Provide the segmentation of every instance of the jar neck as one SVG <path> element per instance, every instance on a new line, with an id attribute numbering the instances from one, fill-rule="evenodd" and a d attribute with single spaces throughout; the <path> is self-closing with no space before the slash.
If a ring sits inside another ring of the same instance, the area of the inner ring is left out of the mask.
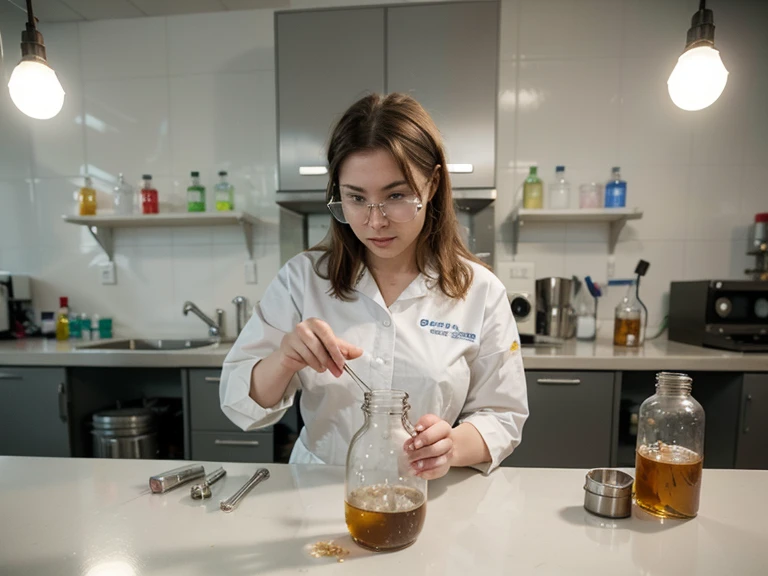
<path id="1" fill-rule="evenodd" d="M 408 403 L 408 394 L 400 390 L 375 390 L 365 393 L 365 400 L 362 408 L 367 416 L 386 415 L 402 417 L 401 416 L 406 415 L 410 406 Z"/>
<path id="2" fill-rule="evenodd" d="M 692 387 L 692 379 L 685 374 L 662 372 L 657 374 L 656 393 L 660 395 L 677 396 L 690 396 Z"/>

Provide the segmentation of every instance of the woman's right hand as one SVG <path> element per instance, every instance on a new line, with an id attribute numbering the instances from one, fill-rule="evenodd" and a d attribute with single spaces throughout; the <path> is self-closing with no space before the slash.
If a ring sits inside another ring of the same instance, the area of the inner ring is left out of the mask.
<path id="1" fill-rule="evenodd" d="M 310 318 L 299 323 L 293 331 L 285 335 L 280 343 L 281 365 L 287 369 L 297 372 L 307 366 L 320 373 L 330 370 L 333 375 L 338 378 L 341 374 L 346 360 L 354 359 L 362 355 L 362 349 L 336 337 L 328 324 L 318 318 Z"/>

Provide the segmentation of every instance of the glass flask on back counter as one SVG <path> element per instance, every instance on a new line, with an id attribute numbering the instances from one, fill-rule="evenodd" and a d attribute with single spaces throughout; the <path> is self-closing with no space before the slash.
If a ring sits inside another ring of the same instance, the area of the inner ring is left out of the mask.
<path id="1" fill-rule="evenodd" d="M 416 433 L 408 419 L 408 394 L 399 390 L 374 390 L 365 394 L 365 400 L 362 407 L 365 417 L 364 424 L 352 439 L 347 456 L 345 491 L 345 518 L 348 529 L 354 541 L 362 547 L 376 551 L 390 551 L 402 549 L 414 543 L 423 527 L 426 515 L 427 481 L 413 474 L 404 448 L 405 442 Z"/>
<path id="2" fill-rule="evenodd" d="M 637 296 L 637 289 L 634 280 L 629 286 L 625 296 L 617 306 L 615 310 L 614 331 L 614 346 L 637 347 L 643 345 L 644 335 L 645 313 Z"/>
<path id="3" fill-rule="evenodd" d="M 656 375 L 656 393 L 644 401 L 639 410 L 636 455 L 635 501 L 640 508 L 656 516 L 667 518 L 693 518 L 698 513 L 702 478 L 705 416 L 702 406 L 691 396 L 692 379 L 684 374 L 663 372 Z"/>

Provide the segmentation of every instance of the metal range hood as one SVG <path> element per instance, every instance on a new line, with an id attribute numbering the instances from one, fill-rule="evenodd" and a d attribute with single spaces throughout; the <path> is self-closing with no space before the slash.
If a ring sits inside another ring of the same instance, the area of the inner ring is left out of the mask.
<path id="1" fill-rule="evenodd" d="M 276 194 L 276 203 L 283 208 L 298 214 L 327 214 L 325 190 L 311 191 L 290 191 L 278 190 Z M 497 194 L 495 189 L 460 189 L 453 189 L 453 195 L 458 211 L 463 213 L 474 214 L 486 208 L 496 200 Z"/>

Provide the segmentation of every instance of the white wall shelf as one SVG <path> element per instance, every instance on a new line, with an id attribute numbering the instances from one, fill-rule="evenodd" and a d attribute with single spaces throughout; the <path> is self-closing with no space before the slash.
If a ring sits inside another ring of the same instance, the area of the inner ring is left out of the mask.
<path id="1" fill-rule="evenodd" d="M 113 230 L 117 228 L 176 227 L 238 225 L 242 228 L 247 252 L 250 260 L 253 260 L 253 228 L 259 221 L 256 217 L 246 212 L 203 212 L 199 213 L 175 213 L 146 215 L 142 214 L 123 216 L 115 215 L 78 216 L 63 215 L 64 222 L 85 226 L 107 255 L 111 263 L 114 253 Z"/>
<path id="2" fill-rule="evenodd" d="M 613 255 L 621 231 L 628 220 L 636 220 L 642 218 L 643 212 L 638 208 L 607 208 L 585 209 L 525 209 L 517 207 L 512 215 L 513 225 L 513 254 L 517 254 L 520 230 L 526 222 L 579 223 L 608 223 L 610 227 L 609 244 L 609 255 Z"/>

